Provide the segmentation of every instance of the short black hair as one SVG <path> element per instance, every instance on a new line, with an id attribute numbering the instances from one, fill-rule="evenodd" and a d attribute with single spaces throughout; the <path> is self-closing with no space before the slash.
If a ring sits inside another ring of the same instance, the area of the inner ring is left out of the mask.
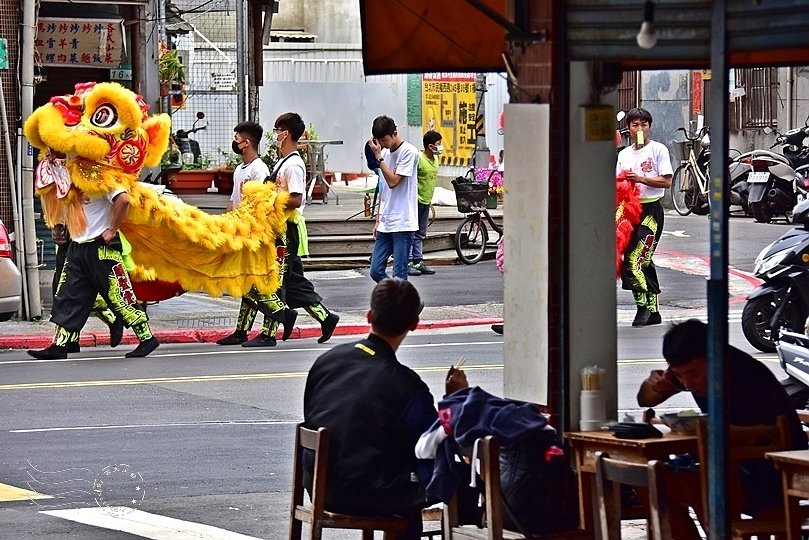
<path id="1" fill-rule="evenodd" d="M 297 142 L 306 130 L 305 124 L 301 117 L 298 113 L 289 112 L 280 115 L 275 122 L 274 127 L 278 129 L 287 130 L 290 134 L 292 140 Z"/>
<path id="2" fill-rule="evenodd" d="M 254 122 L 247 121 L 237 124 L 233 131 L 240 134 L 245 138 L 249 140 L 255 149 L 258 151 L 260 142 L 263 135 L 263 130 L 262 126 Z"/>
<path id="3" fill-rule="evenodd" d="M 643 108 L 637 107 L 630 110 L 626 113 L 625 121 L 627 126 L 632 122 L 636 120 L 647 121 L 651 127 L 653 119 L 651 113 L 647 110 Z"/>
<path id="4" fill-rule="evenodd" d="M 423 304 L 414 285 L 408 281 L 397 278 L 387 278 L 380 281 L 375 287 L 371 295 L 370 306 L 373 317 L 372 328 L 384 336 L 398 336 L 409 330 L 423 308 Z"/>
<path id="5" fill-rule="evenodd" d="M 378 139 L 389 135 L 393 135 L 397 130 L 397 126 L 392 118 L 382 115 L 384 116 L 379 116 L 374 119 L 372 127 L 372 133 L 373 137 Z"/>
<path id="6" fill-rule="evenodd" d="M 441 134 L 433 130 L 429 130 L 424 134 L 423 139 L 423 147 L 426 148 L 430 145 L 434 144 L 442 140 Z"/>
<path id="7" fill-rule="evenodd" d="M 707 351 L 707 341 L 708 337 L 706 324 L 696 319 L 690 319 L 674 325 L 664 335 L 662 347 L 663 356 L 670 366 L 676 366 L 684 364 L 698 358 L 705 358 Z"/>

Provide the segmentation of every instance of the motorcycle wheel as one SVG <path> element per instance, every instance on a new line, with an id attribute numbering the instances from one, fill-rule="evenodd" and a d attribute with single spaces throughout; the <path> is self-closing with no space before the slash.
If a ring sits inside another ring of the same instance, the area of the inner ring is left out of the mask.
<path id="1" fill-rule="evenodd" d="M 770 353 L 775 352 L 778 338 L 778 328 L 784 328 L 797 332 L 802 332 L 803 316 L 800 307 L 793 302 L 789 302 L 783 312 L 775 330 L 770 327 L 770 321 L 782 300 L 781 294 L 771 293 L 748 301 L 744 307 L 741 321 L 743 333 L 750 344 L 760 351 Z"/>
<path id="2" fill-rule="evenodd" d="M 677 213 L 683 216 L 688 216 L 691 212 L 691 205 L 688 203 L 693 200 L 693 193 L 691 193 L 694 180 L 691 175 L 683 179 L 684 171 L 684 167 L 680 165 L 674 174 L 670 193 L 672 205 Z"/>
<path id="3" fill-rule="evenodd" d="M 765 203 L 760 201 L 758 202 L 749 203 L 750 210 L 756 222 L 763 223 L 769 223 L 772 219 L 772 213 Z"/>

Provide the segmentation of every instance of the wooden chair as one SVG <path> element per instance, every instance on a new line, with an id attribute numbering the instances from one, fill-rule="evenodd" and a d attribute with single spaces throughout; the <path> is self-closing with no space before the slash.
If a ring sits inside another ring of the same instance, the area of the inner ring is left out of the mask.
<path id="1" fill-rule="evenodd" d="M 742 519 L 742 508 L 745 501 L 738 472 L 741 461 L 764 459 L 767 452 L 783 451 L 790 448 L 789 424 L 786 416 L 778 416 L 775 426 L 729 426 L 726 443 L 727 451 L 726 469 L 727 473 L 727 513 L 729 517 L 732 540 L 747 540 L 754 537 L 768 539 L 772 536 L 779 538 L 786 538 L 786 527 L 784 511 L 776 509 L 764 512 L 754 518 Z M 707 457 L 708 439 L 706 423 L 700 422 L 697 429 L 701 480 L 704 505 L 704 515 L 708 516 L 708 476 Z"/>
<path id="2" fill-rule="evenodd" d="M 297 424 L 296 434 L 292 495 L 290 514 L 290 540 L 299 540 L 302 536 L 302 523 L 309 523 L 309 539 L 320 539 L 323 528 L 347 529 L 362 530 L 364 540 L 372 540 L 374 531 L 384 531 L 384 539 L 395 538 L 406 529 L 407 524 L 405 519 L 397 517 L 380 517 L 358 516 L 335 513 L 324 510 L 328 472 L 329 435 L 325 427 L 314 431 L 306 428 L 301 424 Z M 301 455 L 304 448 L 314 451 L 314 464 L 311 506 L 304 506 L 303 468 Z"/>
<path id="3" fill-rule="evenodd" d="M 654 540 L 667 540 L 673 537 L 669 522 L 669 505 L 666 498 L 663 476 L 665 472 L 665 463 L 654 460 L 645 465 L 611 459 L 606 452 L 597 452 L 595 464 L 598 501 L 598 514 L 595 525 L 602 538 L 613 540 L 621 538 L 621 504 L 620 485 L 648 488 L 649 494 L 649 517 L 647 521 L 648 538 Z"/>
<path id="4" fill-rule="evenodd" d="M 480 440 L 478 454 L 480 461 L 480 475 L 484 483 L 485 514 L 487 526 L 482 529 L 472 525 L 459 525 L 457 505 L 455 499 L 444 507 L 444 538 L 449 540 L 456 539 L 474 539 L 497 540 L 527 539 L 520 533 L 503 529 L 503 516 L 501 498 L 499 455 L 499 446 L 493 436 L 488 436 Z M 529 540 L 576 540 L 588 538 L 582 531 L 575 530 L 544 535 L 532 535 Z"/>

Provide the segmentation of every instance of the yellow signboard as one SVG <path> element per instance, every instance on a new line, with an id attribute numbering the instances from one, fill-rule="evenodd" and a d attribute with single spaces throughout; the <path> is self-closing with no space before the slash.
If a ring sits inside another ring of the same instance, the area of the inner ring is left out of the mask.
<path id="1" fill-rule="evenodd" d="M 120 65 L 124 49 L 122 19 L 94 19 L 52 18 L 40 17 L 37 22 L 37 35 L 35 41 L 35 60 L 42 65 L 116 68 Z"/>
<path id="2" fill-rule="evenodd" d="M 474 73 L 433 73 L 423 75 L 422 84 L 422 131 L 432 130 L 441 134 L 444 152 L 440 157 L 441 163 L 447 165 L 466 165 L 472 162 L 475 149 L 476 119 L 477 111 Z"/>

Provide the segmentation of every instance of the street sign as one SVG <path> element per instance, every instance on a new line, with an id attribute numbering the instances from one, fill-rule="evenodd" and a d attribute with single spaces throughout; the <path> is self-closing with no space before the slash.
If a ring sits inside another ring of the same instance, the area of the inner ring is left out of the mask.
<path id="1" fill-rule="evenodd" d="M 9 65 L 8 59 L 8 55 L 7 38 L 0 38 L 0 69 L 8 69 Z"/>
<path id="2" fill-rule="evenodd" d="M 109 74 L 110 72 L 110 80 L 114 80 L 132 81 L 132 69 L 110 69 Z"/>

